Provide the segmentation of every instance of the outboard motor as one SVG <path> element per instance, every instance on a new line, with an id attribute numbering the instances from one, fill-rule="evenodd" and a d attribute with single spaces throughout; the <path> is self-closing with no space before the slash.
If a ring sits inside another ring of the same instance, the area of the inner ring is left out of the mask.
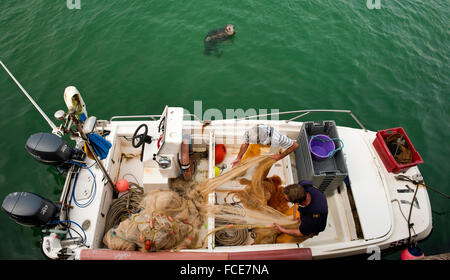
<path id="1" fill-rule="evenodd" d="M 27 141 L 25 147 L 28 152 L 32 156 L 38 161 L 44 164 L 55 166 L 61 166 L 65 164 L 68 160 L 75 159 L 81 159 L 83 155 L 83 152 L 75 149 L 70 146 L 61 138 L 56 135 L 49 133 L 37 133 L 30 136 Z"/>
<path id="2" fill-rule="evenodd" d="M 14 221 L 19 224 L 27 226 L 36 226 L 36 227 L 48 225 L 51 221 L 58 220 L 59 212 L 59 207 L 51 201 L 33 193 L 25 192 L 14 192 L 5 197 L 2 204 L 2 210 Z"/>

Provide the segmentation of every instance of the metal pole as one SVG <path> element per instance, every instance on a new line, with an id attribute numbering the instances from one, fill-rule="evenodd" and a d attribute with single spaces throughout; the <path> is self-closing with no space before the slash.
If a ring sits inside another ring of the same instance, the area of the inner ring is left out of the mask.
<path id="1" fill-rule="evenodd" d="M 112 188 L 114 192 L 114 189 L 115 185 L 112 179 L 108 173 L 100 160 L 97 156 L 93 148 L 89 142 L 88 138 L 84 132 L 79 122 L 74 117 L 74 121 L 79 132 L 83 140 L 85 140 L 86 144 L 86 145 L 93 156 L 97 164 L 100 168 L 105 176 L 106 176 L 108 181 L 111 185 L 111 189 Z"/>
<path id="2" fill-rule="evenodd" d="M 291 121 L 293 121 L 306 115 L 310 114 L 312 112 L 308 112 L 304 113 L 295 117 L 285 121 L 287 123 Z"/>
<path id="3" fill-rule="evenodd" d="M 360 126 L 366 133 L 367 131 L 367 130 L 363 124 L 358 120 L 354 114 L 350 111 L 349 113 L 352 117 Z"/>
<path id="4" fill-rule="evenodd" d="M 3 63 L 1 60 L 0 63 L 13 80 L 22 91 L 29 100 L 40 113 L 44 118 L 53 130 L 53 131 L 57 131 L 58 130 L 56 125 L 52 122 L 39 106 L 16 79 L 8 69 Z"/>

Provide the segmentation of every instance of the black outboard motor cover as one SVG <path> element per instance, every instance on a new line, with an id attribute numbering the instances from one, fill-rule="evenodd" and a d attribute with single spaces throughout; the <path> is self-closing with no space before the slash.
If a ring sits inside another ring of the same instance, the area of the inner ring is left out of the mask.
<path id="1" fill-rule="evenodd" d="M 25 192 L 14 192 L 5 197 L 2 204 L 2 210 L 12 219 L 19 224 L 27 226 L 43 226 L 56 219 L 59 214 L 59 208 L 51 201 L 33 193 Z"/>
<path id="2" fill-rule="evenodd" d="M 67 144 L 64 140 L 56 135 L 49 133 L 37 133 L 30 136 L 27 141 L 25 147 L 28 152 L 38 161 L 45 164 L 57 166 L 62 164 L 69 160 L 73 157 L 76 152 L 72 147 Z"/>

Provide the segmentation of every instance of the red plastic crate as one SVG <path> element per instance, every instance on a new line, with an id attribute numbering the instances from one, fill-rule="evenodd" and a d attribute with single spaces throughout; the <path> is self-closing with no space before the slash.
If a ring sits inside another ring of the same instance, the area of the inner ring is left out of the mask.
<path id="1" fill-rule="evenodd" d="M 375 141 L 374 139 L 373 145 L 381 159 L 388 172 L 397 173 L 404 172 L 410 168 L 424 162 L 420 155 L 415 149 L 406 133 L 402 127 L 398 127 L 389 129 L 377 131 Z M 388 148 L 385 139 L 390 135 L 397 132 L 402 134 L 407 144 L 410 148 L 412 153 L 412 162 L 408 164 L 401 164 L 397 162 Z"/>

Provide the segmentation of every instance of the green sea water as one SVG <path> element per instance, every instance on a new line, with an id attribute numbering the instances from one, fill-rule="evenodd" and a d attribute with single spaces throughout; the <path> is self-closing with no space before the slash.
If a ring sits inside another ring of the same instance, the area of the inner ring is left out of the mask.
<path id="1" fill-rule="evenodd" d="M 202 101 L 203 109 L 216 108 L 225 113 L 226 109 L 277 109 L 281 111 L 305 109 L 351 109 L 370 131 L 402 126 L 425 161 L 419 166 L 427 184 L 450 194 L 449 133 L 450 109 L 450 31 L 448 27 L 450 12 L 448 0 L 380 0 L 380 8 L 369 9 L 365 0 L 302 0 L 298 1 L 238 0 L 219 1 L 211 0 L 113 0 L 80 0 L 81 9 L 69 9 L 66 0 L 38 0 L 16 1 L 0 0 L 0 58 L 50 117 L 57 109 L 64 109 L 63 92 L 66 86 L 75 85 L 82 94 L 89 113 L 103 120 L 115 115 L 160 114 L 166 105 L 183 107 L 194 112 L 194 100 Z M 0 70 L 0 132 L 0 200 L 13 191 L 34 192 L 55 201 L 59 199 L 63 180 L 52 168 L 39 164 L 27 154 L 24 145 L 29 135 L 40 131 L 49 132 L 49 127 L 5 72 Z M 0 214 L 0 259 L 42 259 L 39 231 L 17 225 L 4 214 Z M 450 252 L 450 205 L 448 200 L 429 190 L 433 213 L 433 231 L 429 238 L 419 243 L 427 255 Z M 223 54 L 219 57 L 203 55 L 203 39 L 209 30 L 221 27 L 228 23 L 234 23 L 237 32 L 233 40 L 219 46 Z M 309 116 L 303 120 L 334 119 L 339 125 L 356 127 L 348 115 L 323 114 Z M 387 259 L 399 259 L 399 250 L 381 256 Z"/>

